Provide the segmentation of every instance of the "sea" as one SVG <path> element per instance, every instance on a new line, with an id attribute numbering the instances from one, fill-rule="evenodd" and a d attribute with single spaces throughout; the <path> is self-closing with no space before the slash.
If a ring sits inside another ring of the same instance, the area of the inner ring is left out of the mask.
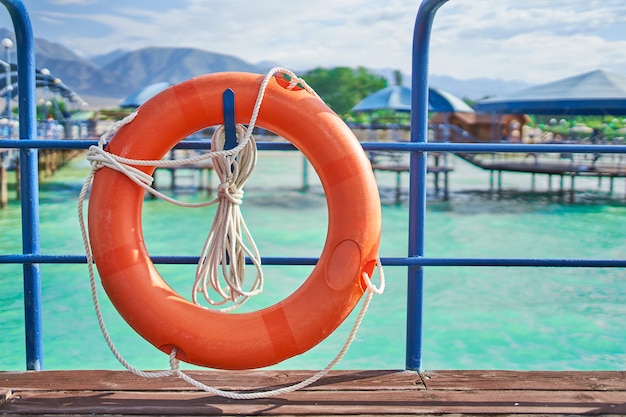
<path id="1" fill-rule="evenodd" d="M 626 274 L 623 268 L 447 267 L 425 267 L 422 369 L 541 370 L 618 370 L 626 367 Z M 607 182 L 577 179 L 574 199 L 556 192 L 557 182 L 550 188 L 546 177 L 504 172 L 501 190 L 491 188 L 490 174 L 450 155 L 449 199 L 437 194 L 429 177 L 426 223 L 426 256 L 439 257 L 626 258 L 626 205 L 624 180 L 615 180 L 613 195 L 609 195 Z M 304 191 L 303 160 L 297 152 L 261 151 L 255 172 L 246 186 L 242 214 L 263 256 L 318 256 L 324 243 L 327 224 L 327 210 L 323 192 L 310 166 Z M 89 287 L 88 271 L 85 264 L 42 264 L 44 369 L 123 369 L 108 348 L 98 326 Z M 387 286 L 384 294 L 374 297 L 356 338 L 337 369 L 405 369 L 407 267 L 388 266 L 384 268 Z M 45 254 L 84 254 L 78 223 L 77 198 L 90 167 L 81 155 L 51 177 L 42 180 L 40 195 L 41 252 Z M 213 219 L 215 207 L 199 209 L 181 208 L 149 197 L 144 202 L 143 225 L 147 248 L 151 255 L 199 255 Z M 0 370 L 25 370 L 23 288 L 20 265 L 0 264 Z M 401 198 L 396 202 L 396 174 L 376 173 L 382 199 L 383 228 L 380 257 L 403 257 L 407 255 L 408 175 L 400 176 Z M 168 357 L 143 340 L 120 318 L 102 290 L 98 291 L 108 332 L 124 358 L 138 369 L 168 369 Z M 244 306 L 248 309 L 262 308 L 283 299 L 305 280 L 312 266 L 269 266 L 264 266 L 265 290 Z M 272 367 L 278 369 L 323 369 L 339 352 L 356 317 L 353 313 L 338 330 L 310 351 Z M 0 214 L 0 254 L 21 253 L 20 206 L 13 201 Z M 189 297 L 195 276 L 194 265 L 156 265 L 162 275 L 182 296 Z M 176 194 L 183 201 L 200 201 L 213 198 L 204 191 Z M 157 173 L 157 183 L 167 184 L 167 173 Z"/>

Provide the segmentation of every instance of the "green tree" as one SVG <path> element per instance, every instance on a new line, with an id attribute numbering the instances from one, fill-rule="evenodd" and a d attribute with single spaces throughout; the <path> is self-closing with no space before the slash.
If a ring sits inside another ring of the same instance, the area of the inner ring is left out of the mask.
<path id="1" fill-rule="evenodd" d="M 48 116 L 52 116 L 58 120 L 62 120 L 65 118 L 64 115 L 67 111 L 67 107 L 65 101 L 55 97 L 42 104 L 38 104 L 36 108 L 37 116 L 38 120 L 45 120 Z"/>
<path id="2" fill-rule="evenodd" d="M 306 73 L 301 77 L 306 81 L 335 112 L 341 116 L 346 116 L 352 108 L 362 99 L 373 92 L 377 91 L 387 86 L 387 81 L 384 77 L 373 74 L 363 67 L 359 67 L 355 69 L 347 67 L 337 67 L 332 69 L 316 68 Z"/>

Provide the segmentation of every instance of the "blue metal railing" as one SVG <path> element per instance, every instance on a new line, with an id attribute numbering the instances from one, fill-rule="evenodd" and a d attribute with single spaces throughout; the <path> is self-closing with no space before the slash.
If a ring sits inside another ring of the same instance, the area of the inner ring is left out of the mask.
<path id="1" fill-rule="evenodd" d="M 17 46 L 18 82 L 20 87 L 19 102 L 19 137 L 26 140 L 36 139 L 37 130 L 36 117 L 35 56 L 33 31 L 29 16 L 23 3 L 19 0 L 0 0 L 6 7 L 11 17 L 14 26 Z M 20 164 L 22 207 L 22 250 L 24 255 L 38 255 L 40 250 L 39 233 L 38 154 L 37 149 L 31 148 L 20 148 Z M 23 261 L 24 300 L 26 341 L 26 357 L 27 369 L 41 369 L 43 365 L 43 344 L 41 306 L 41 285 L 39 264 Z"/>
<path id="2" fill-rule="evenodd" d="M 417 144 L 423 144 L 427 143 L 428 119 L 428 74 L 430 35 L 434 18 L 436 11 L 448 0 L 424 0 L 420 7 L 416 19 L 413 42 L 412 65 L 411 131 L 410 136 L 410 142 Z M 408 257 L 425 257 L 426 189 L 427 167 L 427 154 L 421 151 L 411 153 L 410 164 L 408 246 Z M 406 353 L 406 368 L 420 370 L 422 361 L 422 327 L 424 270 L 422 265 L 408 265 Z"/>
<path id="3" fill-rule="evenodd" d="M 406 369 L 419 370 L 422 364 L 422 322 L 424 266 L 548 267 L 585 267 L 626 268 L 626 259 L 496 258 L 437 258 L 425 256 L 426 187 L 427 157 L 428 151 L 473 153 L 494 152 L 519 152 L 626 153 L 626 147 L 611 145 L 460 143 L 427 143 L 428 122 L 427 118 L 428 64 L 430 31 L 436 11 L 448 0 L 424 0 L 417 14 L 414 37 L 412 90 L 411 141 L 407 143 L 362 143 L 365 150 L 386 150 L 411 152 L 410 181 L 408 247 L 408 256 L 382 258 L 383 265 L 408 267 Z M 18 81 L 21 86 L 19 100 L 20 140 L 0 140 L 0 148 L 16 148 L 20 150 L 22 223 L 23 249 L 21 254 L 0 254 L 0 264 L 23 264 L 26 349 L 26 363 L 29 370 L 43 369 L 40 264 L 67 264 L 86 263 L 85 255 L 48 255 L 40 253 L 39 238 L 38 174 L 37 149 L 86 149 L 98 142 L 91 140 L 36 140 L 34 39 L 28 14 L 20 0 L 0 0 L 10 12 L 15 28 L 18 51 Z M 262 262 L 267 265 L 314 265 L 318 258 L 294 257 L 263 257 Z M 153 256 L 154 263 L 181 264 L 196 264 L 199 258 L 194 256 Z M 294 150 L 293 146 L 287 143 L 259 142 L 259 150 Z M 178 144 L 176 148 L 187 149 L 207 148 L 207 141 L 190 141 Z"/>

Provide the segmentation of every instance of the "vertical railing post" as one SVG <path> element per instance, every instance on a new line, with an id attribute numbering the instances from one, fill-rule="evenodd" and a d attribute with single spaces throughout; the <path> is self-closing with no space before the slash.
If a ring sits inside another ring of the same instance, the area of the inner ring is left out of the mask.
<path id="1" fill-rule="evenodd" d="M 430 33 L 434 16 L 437 9 L 448 0 L 424 0 L 420 6 L 416 19 L 413 42 L 412 65 L 411 130 L 410 137 L 411 142 L 427 143 L 428 117 L 428 66 Z M 410 160 L 410 173 L 408 251 L 410 257 L 424 257 L 425 235 L 426 198 L 427 156 L 426 152 L 412 152 Z M 419 266 L 408 266 L 406 368 L 410 370 L 420 370 L 422 363 L 422 323 L 423 301 L 423 280 L 424 276 L 423 267 Z"/>
<path id="2" fill-rule="evenodd" d="M 36 131 L 36 108 L 34 39 L 31 21 L 24 5 L 21 0 L 0 0 L 7 8 L 14 26 L 16 39 L 18 72 L 19 100 L 19 129 L 20 139 L 32 140 L 37 138 Z M 20 149 L 21 198 L 22 218 L 22 250 L 25 255 L 35 255 L 40 253 L 39 230 L 38 153 L 36 149 Z M 43 349 L 41 287 L 39 264 L 25 263 L 23 267 L 25 323 L 26 355 L 26 364 L 28 370 L 39 370 L 43 368 Z"/>

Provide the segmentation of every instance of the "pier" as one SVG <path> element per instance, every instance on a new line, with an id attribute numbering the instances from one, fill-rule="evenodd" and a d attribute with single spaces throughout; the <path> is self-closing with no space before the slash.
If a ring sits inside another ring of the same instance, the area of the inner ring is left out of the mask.
<path id="1" fill-rule="evenodd" d="M 381 172 L 395 173 L 395 194 L 394 200 L 397 205 L 402 201 L 402 174 L 410 172 L 409 155 L 405 152 L 383 151 L 367 151 L 374 173 Z M 409 142 L 410 138 L 409 126 L 397 125 L 387 125 L 385 126 L 353 126 L 352 130 L 359 141 L 376 143 Z M 435 196 L 447 200 L 449 196 L 449 175 L 455 170 L 449 163 L 449 155 L 439 152 L 428 153 L 427 174 L 432 176 L 432 182 Z"/>
<path id="2" fill-rule="evenodd" d="M 441 196 L 444 200 L 449 200 L 449 175 L 454 169 L 447 162 L 447 155 L 440 153 L 430 153 L 428 159 L 427 174 L 432 175 L 432 181 L 435 197 Z M 402 190 L 403 186 L 401 178 L 403 173 L 409 173 L 410 169 L 408 158 L 401 158 L 384 155 L 372 161 L 372 168 L 375 172 L 388 172 L 396 174 L 394 201 L 397 205 L 402 202 Z"/>
<path id="3" fill-rule="evenodd" d="M 174 193 L 191 192 L 199 192 L 203 191 L 209 193 L 213 192 L 213 182 L 212 178 L 213 170 L 213 165 L 211 159 L 190 165 L 182 166 L 160 167 L 154 175 L 155 179 L 154 188 L 161 190 L 166 189 Z M 168 153 L 167 159 L 172 160 L 178 160 L 195 156 L 200 155 L 200 151 L 186 150 L 173 150 Z"/>
<path id="4" fill-rule="evenodd" d="M 497 191 L 502 192 L 502 172 L 517 172 L 531 174 L 531 189 L 535 191 L 535 176 L 540 175 L 548 175 L 548 191 L 552 191 L 552 176 L 559 176 L 559 184 L 558 194 L 565 195 L 565 178 L 570 177 L 569 199 L 573 202 L 575 191 L 575 178 L 598 178 L 598 187 L 601 187 L 603 178 L 609 179 L 609 187 L 608 194 L 612 197 L 614 190 L 614 179 L 619 178 L 626 178 L 626 167 L 622 155 L 609 155 L 604 158 L 601 154 L 579 155 L 567 154 L 534 153 L 530 154 L 502 154 L 498 155 L 492 154 L 456 154 L 461 158 L 475 166 L 490 172 L 490 190 L 494 191 L 494 173 L 497 177 Z"/>
<path id="5" fill-rule="evenodd" d="M 504 172 L 526 173 L 531 175 L 531 189 L 535 192 L 535 178 L 539 175 L 546 175 L 548 179 L 548 192 L 556 191 L 560 196 L 565 194 L 565 178 L 570 178 L 569 199 L 573 202 L 576 189 L 575 184 L 576 178 L 598 178 L 598 189 L 605 178 L 609 180 L 608 195 L 613 196 L 615 178 L 626 178 L 626 160 L 623 154 L 602 153 L 602 145 L 594 153 L 564 152 L 559 153 L 537 151 L 522 153 L 501 152 L 489 153 L 470 153 L 456 152 L 452 154 L 490 173 L 490 191 L 502 192 L 502 176 Z M 467 115 L 455 113 L 447 119 L 435 116 L 429 126 L 429 141 L 441 143 L 466 143 L 489 144 L 497 143 L 508 144 L 526 143 L 538 145 L 566 145 L 575 148 L 582 145 L 591 145 L 591 139 L 586 137 L 579 139 L 571 138 L 565 141 L 555 141 L 551 134 L 535 129 L 513 142 L 493 139 L 493 131 L 512 123 L 518 126 L 524 119 L 516 119 L 514 115 L 503 115 L 500 121 L 495 123 L 489 119 L 490 115 Z M 623 145 L 623 139 L 603 141 L 603 145 Z M 552 190 L 552 176 L 559 176 L 559 190 Z M 468 123 L 470 119 L 476 119 L 474 124 Z"/>
<path id="6" fill-rule="evenodd" d="M 306 389 L 266 399 L 248 400 L 227 399 L 190 387 L 181 380 L 173 377 L 151 380 L 146 380 L 124 371 L 72 371 L 0 372 L 0 414 L 40 416 L 55 414 L 60 416 L 129 415 L 156 416 L 169 415 L 183 416 L 208 415 L 337 416 L 341 415 L 364 416 L 452 415 L 463 416 L 491 416 L 534 415 L 538 416 L 597 415 L 626 415 L 626 379 L 622 371 L 587 372 L 509 371 L 430 371 L 418 372 L 402 370 L 357 370 L 353 371 L 334 371 Z M 279 388 L 296 383 L 313 375 L 314 371 L 189 371 L 190 376 L 224 390 L 246 392 Z"/>
<path id="7" fill-rule="evenodd" d="M 10 200 L 9 195 L 9 183 L 14 184 L 15 196 L 15 200 L 19 201 L 21 197 L 20 192 L 20 160 L 18 151 L 10 149 L 0 149 L 0 209 L 5 208 Z M 38 171 L 40 181 L 52 177 L 57 171 L 68 163 L 82 151 L 72 149 L 43 149 L 38 152 Z M 13 175 L 13 181 L 9 180 L 9 175 Z"/>
<path id="8" fill-rule="evenodd" d="M 168 190 L 174 193 L 184 193 L 205 192 L 211 194 L 214 190 L 213 167 L 210 159 L 204 162 L 185 166 L 159 167 L 155 174 L 155 188 L 162 190 Z M 401 204 L 405 187 L 402 181 L 402 176 L 410 171 L 409 160 L 405 153 L 383 151 L 385 152 L 370 152 L 369 155 L 374 173 L 389 173 L 395 176 L 392 198 L 388 198 L 384 201 Z M 430 153 L 427 173 L 432 175 L 433 192 L 436 197 L 440 197 L 446 200 L 449 198 L 449 175 L 454 169 L 448 164 L 446 155 L 441 153 Z M 303 157 L 300 190 L 307 191 L 310 187 L 310 168 L 307 159 Z M 176 160 L 188 157 L 196 153 L 192 151 L 179 151 L 171 152 L 168 159 Z"/>

